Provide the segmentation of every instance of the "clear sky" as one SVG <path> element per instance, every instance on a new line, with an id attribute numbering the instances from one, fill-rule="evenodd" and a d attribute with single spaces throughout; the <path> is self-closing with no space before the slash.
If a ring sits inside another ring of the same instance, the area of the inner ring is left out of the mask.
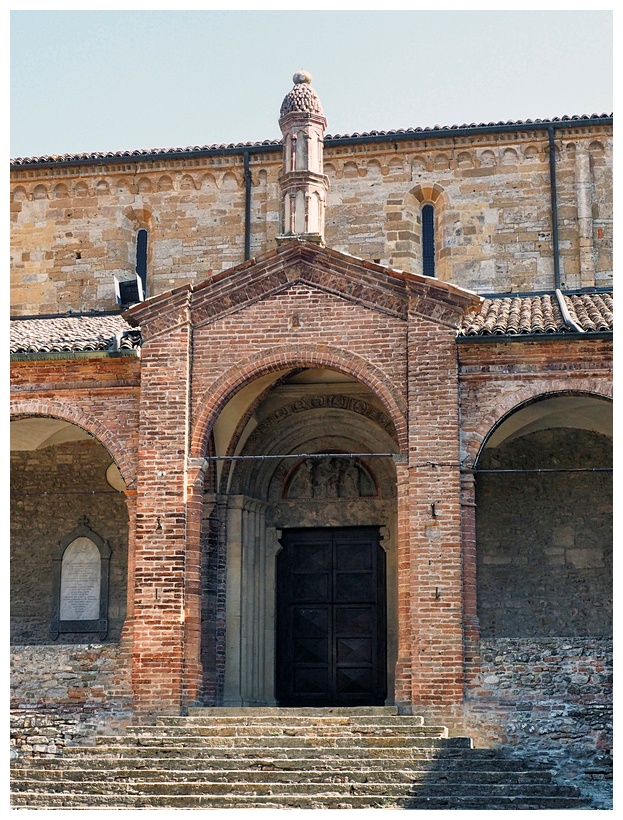
<path id="1" fill-rule="evenodd" d="M 292 86 L 292 73 L 301 68 L 310 71 L 332 134 L 391 129 L 612 112 L 612 12 L 607 9 L 587 11 L 419 10 L 414 3 L 412 10 L 291 11 L 19 10 L 11 11 L 11 157 L 21 157 L 96 151 L 195 146 L 279 138 L 278 117 L 280 102 Z"/>

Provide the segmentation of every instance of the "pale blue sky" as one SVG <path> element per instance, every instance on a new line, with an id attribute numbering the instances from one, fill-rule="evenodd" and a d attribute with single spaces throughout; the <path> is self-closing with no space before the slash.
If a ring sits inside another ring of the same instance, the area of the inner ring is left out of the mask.
<path id="1" fill-rule="evenodd" d="M 96 151 L 176 147 L 280 138 L 277 120 L 281 101 L 292 85 L 291 75 L 301 67 L 310 71 L 327 118 L 329 134 L 428 126 L 612 112 L 612 11 L 318 11 L 20 11 L 11 12 L 11 157 Z"/>

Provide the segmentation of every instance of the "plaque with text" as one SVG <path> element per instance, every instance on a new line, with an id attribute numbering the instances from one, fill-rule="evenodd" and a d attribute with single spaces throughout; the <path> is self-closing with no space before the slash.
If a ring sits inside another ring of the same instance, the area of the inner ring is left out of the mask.
<path id="1" fill-rule="evenodd" d="M 53 608 L 50 629 L 50 638 L 55 639 L 62 633 L 98 633 L 102 641 L 106 636 L 108 629 L 108 582 L 110 555 L 111 551 L 107 543 L 83 524 L 59 544 L 54 559 L 54 574 L 55 578 Z"/>

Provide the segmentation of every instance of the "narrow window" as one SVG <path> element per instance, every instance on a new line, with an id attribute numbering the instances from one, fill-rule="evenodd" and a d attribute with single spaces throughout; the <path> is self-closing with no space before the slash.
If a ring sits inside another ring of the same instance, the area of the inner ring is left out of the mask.
<path id="1" fill-rule="evenodd" d="M 137 233 L 136 242 L 136 273 L 142 283 L 143 298 L 147 296 L 147 259 L 148 233 L 146 229 L 139 229 Z"/>
<path id="2" fill-rule="evenodd" d="M 434 207 L 430 204 L 425 204 L 422 208 L 421 212 L 422 230 L 422 271 L 424 275 L 434 277 L 435 275 L 435 245 L 434 236 L 435 232 L 434 215 Z"/>

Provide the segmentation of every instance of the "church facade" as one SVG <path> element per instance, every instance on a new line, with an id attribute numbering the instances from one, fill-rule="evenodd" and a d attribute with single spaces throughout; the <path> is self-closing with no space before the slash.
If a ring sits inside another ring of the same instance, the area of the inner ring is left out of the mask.
<path id="1" fill-rule="evenodd" d="M 584 774 L 607 769 L 611 696 L 612 582 L 612 117 L 603 116 L 326 136 L 326 119 L 306 72 L 298 72 L 280 110 L 281 140 L 238 145 L 21 159 L 12 163 L 11 455 L 12 459 L 11 584 L 12 698 L 17 742 L 37 752 L 34 727 L 68 725 L 78 738 L 87 724 L 136 714 L 181 713 L 189 706 L 355 706 L 391 704 L 438 719 L 478 740 L 573 759 Z"/>

